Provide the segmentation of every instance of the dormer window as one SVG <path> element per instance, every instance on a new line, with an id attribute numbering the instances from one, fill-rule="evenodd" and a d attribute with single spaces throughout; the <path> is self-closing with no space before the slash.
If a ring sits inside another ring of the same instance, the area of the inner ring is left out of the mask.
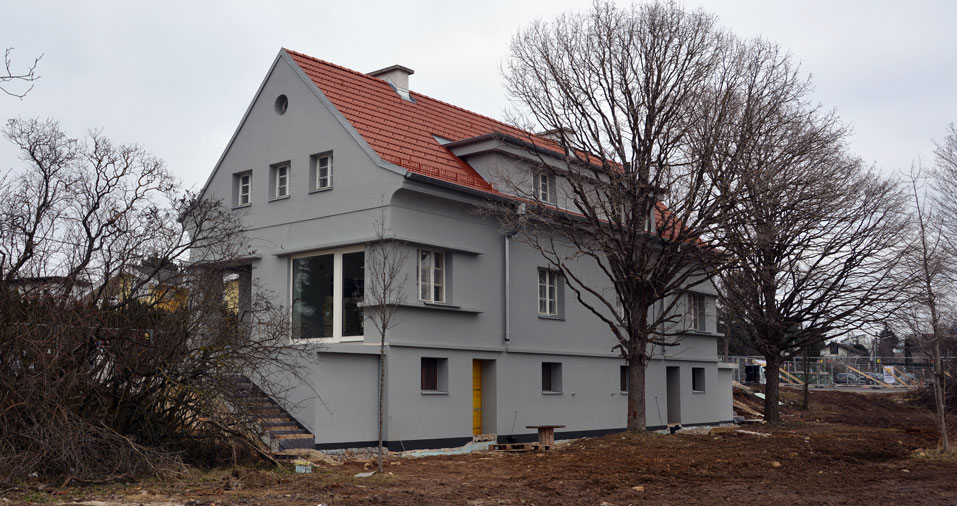
<path id="1" fill-rule="evenodd" d="M 555 203 L 555 180 L 554 175 L 542 173 L 535 175 L 534 184 L 534 190 L 535 198 L 541 202 L 553 204 Z"/>

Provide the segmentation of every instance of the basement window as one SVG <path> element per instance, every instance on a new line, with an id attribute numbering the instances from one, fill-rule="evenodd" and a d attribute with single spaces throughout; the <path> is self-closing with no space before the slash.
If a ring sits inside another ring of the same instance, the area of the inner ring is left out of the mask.
<path id="1" fill-rule="evenodd" d="M 562 364 L 553 362 L 542 362 L 542 394 L 558 394 L 562 393 Z"/>
<path id="2" fill-rule="evenodd" d="M 421 357 L 421 379 L 420 386 L 422 394 L 435 394 L 439 393 L 448 394 L 447 380 L 448 374 L 447 370 L 448 358 L 426 357 Z"/>

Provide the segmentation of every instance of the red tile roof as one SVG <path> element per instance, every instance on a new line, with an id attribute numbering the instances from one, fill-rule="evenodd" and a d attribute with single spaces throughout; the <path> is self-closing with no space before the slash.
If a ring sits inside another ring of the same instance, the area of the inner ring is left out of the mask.
<path id="1" fill-rule="evenodd" d="M 530 140 L 529 133 L 490 118 L 411 91 L 415 103 L 404 100 L 383 80 L 286 49 L 289 55 L 383 160 L 405 168 L 412 172 L 483 191 L 494 191 L 491 185 L 467 164 L 441 145 L 433 136 L 456 141 L 496 132 L 521 139 Z M 551 144 L 544 139 L 535 138 L 536 143 Z"/>

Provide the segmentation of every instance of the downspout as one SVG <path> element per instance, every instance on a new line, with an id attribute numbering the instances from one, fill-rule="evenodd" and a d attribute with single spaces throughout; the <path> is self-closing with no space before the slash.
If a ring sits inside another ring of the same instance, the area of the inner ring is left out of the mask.
<path id="1" fill-rule="evenodd" d="M 518 231 L 518 226 L 513 229 L 506 230 L 504 236 L 504 294 L 503 298 L 504 302 L 504 341 L 506 344 L 510 342 L 510 240 Z M 517 214 L 523 218 L 526 212 L 525 203 L 520 203 L 516 210 Z"/>
<path id="2" fill-rule="evenodd" d="M 504 340 L 507 344 L 510 340 L 510 240 L 511 234 L 506 233 L 504 237 L 504 324 Z"/>

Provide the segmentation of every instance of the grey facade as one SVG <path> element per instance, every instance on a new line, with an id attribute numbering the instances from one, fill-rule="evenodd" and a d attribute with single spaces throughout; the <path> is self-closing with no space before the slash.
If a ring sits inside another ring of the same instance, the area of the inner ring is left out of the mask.
<path id="1" fill-rule="evenodd" d="M 366 251 L 374 237 L 373 222 L 382 215 L 390 231 L 408 250 L 405 303 L 387 337 L 385 438 L 393 449 L 461 444 L 477 432 L 473 396 L 481 397 L 481 432 L 528 439 L 533 433 L 526 425 L 563 424 L 559 437 L 618 431 L 625 427 L 626 392 L 621 391 L 620 369 L 625 362 L 612 350 L 615 340 L 605 325 L 571 297 L 559 297 L 557 315 L 539 316 L 539 270 L 547 266 L 538 253 L 515 241 L 508 241 L 495 221 L 473 212 L 487 198 L 475 188 L 423 175 L 380 156 L 352 122 L 284 49 L 279 55 L 205 187 L 204 197 L 232 203 L 247 225 L 256 255 L 250 260 L 252 284 L 274 294 L 276 302 L 288 307 L 301 340 L 316 347 L 317 360 L 309 365 L 310 385 L 293 385 L 290 411 L 314 436 L 318 448 L 369 444 L 377 439 L 378 336 L 368 323 L 364 334 L 352 335 L 356 281 L 350 281 L 349 254 Z M 684 338 L 678 346 L 657 350 L 647 372 L 647 426 L 724 423 L 732 418 L 730 371 L 717 361 L 716 316 L 713 288 L 708 283 L 695 288 L 704 303 L 702 330 Z M 425 251 L 442 257 L 442 301 L 422 301 L 420 260 Z M 493 179 L 491 165 L 504 166 L 495 151 L 467 142 L 468 153 L 455 153 L 488 181 Z M 332 169 L 328 188 L 316 183 L 325 156 Z M 277 196 L 277 167 L 286 167 L 287 195 Z M 476 393 L 474 368 L 481 370 L 480 395 Z M 544 391 L 543 369 L 548 369 L 550 391 Z M 316 295 L 319 286 L 332 286 L 328 295 Z M 338 67 L 332 70 L 352 79 L 360 79 Z"/>

